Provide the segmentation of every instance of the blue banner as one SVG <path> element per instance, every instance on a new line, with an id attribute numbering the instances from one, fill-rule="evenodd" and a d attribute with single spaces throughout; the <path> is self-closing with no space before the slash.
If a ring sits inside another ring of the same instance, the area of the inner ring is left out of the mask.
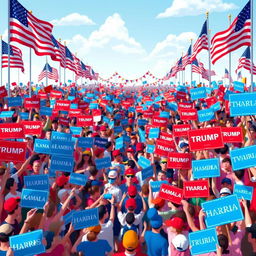
<path id="1" fill-rule="evenodd" d="M 89 108 L 92 109 L 98 109 L 98 103 L 90 103 Z"/>
<path id="2" fill-rule="evenodd" d="M 217 102 L 211 106 L 210 105 L 210 109 L 211 109 L 215 112 L 221 110 L 221 107 L 220 102 Z"/>
<path id="3" fill-rule="evenodd" d="M 49 107 L 43 107 L 41 108 L 40 109 L 40 115 L 51 116 L 53 111 L 53 109 Z"/>
<path id="4" fill-rule="evenodd" d="M 234 222 L 239 221 L 244 219 L 240 204 L 236 195 L 229 195 L 231 196 L 227 196 L 216 199 L 202 203 L 202 208 L 203 210 L 206 214 L 205 221 L 207 228 L 215 227 Z"/>
<path id="5" fill-rule="evenodd" d="M 151 166 L 151 161 L 148 159 L 142 156 L 140 156 L 138 160 L 138 162 L 139 166 L 140 166 L 144 169 L 150 166 Z"/>
<path id="6" fill-rule="evenodd" d="M 113 111 L 113 107 L 111 107 L 107 105 L 106 107 L 106 111 L 110 113 L 114 112 Z"/>
<path id="7" fill-rule="evenodd" d="M 142 143 L 146 142 L 145 131 L 139 128 L 138 131 L 140 139 L 140 140 Z"/>
<path id="8" fill-rule="evenodd" d="M 22 97 L 18 96 L 16 97 L 8 97 L 7 100 L 8 104 L 7 102 L 8 107 L 15 107 L 22 106 Z"/>
<path id="9" fill-rule="evenodd" d="M 116 139 L 115 149 L 119 149 L 123 148 L 124 144 L 124 140 L 123 136 L 121 137 Z"/>
<path id="10" fill-rule="evenodd" d="M 0 118 L 11 118 L 13 116 L 14 112 L 15 111 L 2 111 L 0 114 Z"/>
<path id="11" fill-rule="evenodd" d="M 113 99 L 113 103 L 115 104 L 119 104 L 120 103 L 120 99 L 115 99 L 117 98 Z"/>
<path id="12" fill-rule="evenodd" d="M 230 151 L 230 155 L 232 164 L 232 168 L 234 171 L 247 168 L 254 167 L 255 167 L 256 159 L 256 145 L 251 146 L 246 147 L 242 148 L 236 149 Z"/>
<path id="13" fill-rule="evenodd" d="M 169 120 L 170 116 L 170 113 L 165 111 L 162 112 L 161 111 L 159 116 L 164 118 L 168 118 Z"/>
<path id="14" fill-rule="evenodd" d="M 72 134 L 68 133 L 59 132 L 55 131 L 52 131 L 51 136 L 51 141 L 58 140 L 56 141 L 71 142 L 72 140 Z"/>
<path id="15" fill-rule="evenodd" d="M 108 125 L 110 121 L 110 119 L 108 117 L 104 116 L 103 117 L 103 122 L 107 123 Z"/>
<path id="16" fill-rule="evenodd" d="M 71 156 L 69 157 L 73 156 L 74 147 L 74 143 L 73 142 L 69 142 L 63 141 L 53 140 L 55 141 L 51 141 L 51 154 L 56 155 L 60 155 Z"/>
<path id="17" fill-rule="evenodd" d="M 53 155 L 51 158 L 51 163 L 50 167 L 51 171 L 59 171 L 68 172 L 72 172 L 74 167 L 74 158 L 72 157 L 62 157 L 58 155 Z"/>
<path id="18" fill-rule="evenodd" d="M 192 255 L 204 254 L 216 251 L 217 250 L 218 240 L 217 235 L 216 228 L 210 228 L 212 229 L 207 229 L 199 231 L 194 232 L 190 232 L 189 235 L 190 251 Z"/>
<path id="19" fill-rule="evenodd" d="M 159 137 L 160 129 L 158 128 L 150 128 L 148 138 L 151 139 L 157 139 Z"/>
<path id="20" fill-rule="evenodd" d="M 99 170 L 106 168 L 112 167 L 111 166 L 111 159 L 110 157 L 107 157 L 103 158 L 95 159 L 96 168 Z"/>
<path id="21" fill-rule="evenodd" d="M 155 147 L 155 145 L 152 145 L 148 144 L 146 148 L 146 152 L 151 154 L 154 153 Z"/>
<path id="22" fill-rule="evenodd" d="M 42 139 L 35 139 L 34 147 L 34 151 L 37 153 L 46 154 L 50 154 L 51 152 L 51 142 L 50 140 Z"/>
<path id="23" fill-rule="evenodd" d="M 105 148 L 106 144 L 108 141 L 108 139 L 99 137 L 95 137 L 94 140 L 94 145 L 99 146 L 97 147 Z"/>
<path id="24" fill-rule="evenodd" d="M 148 120 L 144 119 L 138 119 L 138 126 L 143 126 L 148 124 Z"/>
<path id="25" fill-rule="evenodd" d="M 237 195 L 238 199 L 243 199 L 251 201 L 252 199 L 254 187 L 242 185 L 236 184 L 234 186 L 234 194 Z"/>
<path id="26" fill-rule="evenodd" d="M 23 120 L 28 120 L 29 118 L 29 113 L 27 112 L 20 112 L 20 118 Z"/>
<path id="27" fill-rule="evenodd" d="M 231 94 L 229 97 L 230 103 L 230 115 L 231 117 L 236 116 L 241 116 L 256 115 L 256 93 L 239 93 L 235 94 Z"/>
<path id="28" fill-rule="evenodd" d="M 244 85 L 245 87 L 244 83 L 238 81 L 234 81 L 233 83 L 234 89 L 235 91 L 244 92 Z"/>
<path id="29" fill-rule="evenodd" d="M 93 146 L 94 141 L 92 137 L 80 137 L 78 138 L 78 142 L 77 146 L 83 148 L 92 148 Z"/>
<path id="30" fill-rule="evenodd" d="M 87 177 L 86 175 L 77 173 L 71 173 L 69 180 L 69 183 L 82 186 L 85 186 L 86 183 L 88 178 Z"/>
<path id="31" fill-rule="evenodd" d="M 80 135 L 82 131 L 82 127 L 78 127 L 72 126 L 70 127 L 71 133 L 71 134 L 76 135 Z"/>
<path id="32" fill-rule="evenodd" d="M 26 188 L 26 189 L 43 190 L 49 190 L 49 176 L 47 175 L 30 175 L 28 176 L 24 176 L 24 184 Z"/>
<path id="33" fill-rule="evenodd" d="M 92 208 L 94 209 L 83 210 L 74 212 L 72 216 L 72 224 L 74 228 L 74 230 L 77 230 L 90 227 L 99 225 L 99 219 L 98 208 Z"/>
<path id="34" fill-rule="evenodd" d="M 159 192 L 160 188 L 162 184 L 168 184 L 168 181 L 164 180 L 165 181 L 154 181 L 150 182 L 150 185 L 152 189 L 152 192 Z"/>
<path id="35" fill-rule="evenodd" d="M 121 125 L 124 126 L 128 125 L 128 119 L 122 119 L 121 121 Z"/>
<path id="36" fill-rule="evenodd" d="M 192 160 L 192 168 L 193 178 L 196 179 L 206 178 L 215 177 L 219 177 L 220 175 L 220 167 L 219 158 L 211 158 L 213 159 L 196 160 Z"/>
<path id="37" fill-rule="evenodd" d="M 22 206 L 20 207 L 43 209 L 43 208 L 45 204 L 48 200 L 49 192 L 47 191 L 41 190 L 23 189 L 22 190 L 21 201 L 20 205 Z"/>
<path id="38" fill-rule="evenodd" d="M 124 130 L 123 129 L 122 126 L 115 126 L 114 128 L 114 132 L 115 134 L 120 133 Z"/>
<path id="39" fill-rule="evenodd" d="M 210 108 L 208 109 L 199 110 L 197 113 L 198 113 L 198 118 L 199 122 L 204 122 L 212 120 L 215 118 L 214 113 L 214 111 Z"/>
<path id="40" fill-rule="evenodd" d="M 10 238 L 10 248 L 11 246 L 13 253 L 14 251 L 14 256 L 32 256 L 40 254 L 45 252 L 45 247 L 43 243 L 43 230 L 39 229 L 41 230 L 32 231 L 23 234 L 12 236 Z"/>
<path id="41" fill-rule="evenodd" d="M 153 167 L 151 164 L 150 166 L 144 169 L 142 169 L 141 173 L 142 171 L 142 180 L 144 180 L 148 178 L 153 176 Z"/>
<path id="42" fill-rule="evenodd" d="M 192 100 L 194 100 L 206 98 L 207 96 L 206 92 L 205 87 L 201 87 L 199 88 L 195 88 L 190 90 L 191 101 Z"/>

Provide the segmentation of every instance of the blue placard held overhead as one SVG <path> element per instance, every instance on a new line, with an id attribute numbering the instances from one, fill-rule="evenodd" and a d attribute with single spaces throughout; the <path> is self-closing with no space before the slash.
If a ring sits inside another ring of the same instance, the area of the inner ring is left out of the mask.
<path id="1" fill-rule="evenodd" d="M 151 166 L 151 161 L 148 159 L 142 156 L 140 156 L 138 162 L 139 166 L 140 166 L 144 169 L 150 166 Z"/>
<path id="2" fill-rule="evenodd" d="M 220 165 L 219 160 L 218 158 L 214 158 L 212 159 L 196 160 L 192 160 L 192 168 L 193 178 L 198 179 L 202 178 L 219 177 L 220 175 Z"/>
<path id="3" fill-rule="evenodd" d="M 106 144 L 108 141 L 108 139 L 99 137 L 95 137 L 94 140 L 94 145 L 99 146 L 97 147 L 105 148 Z"/>
<path id="4" fill-rule="evenodd" d="M 42 190 L 49 190 L 49 176 L 47 175 L 31 175 L 29 176 L 24 176 L 24 182 L 25 186 L 27 189 Z"/>
<path id="5" fill-rule="evenodd" d="M 86 183 L 88 178 L 83 174 L 75 173 L 71 173 L 69 180 L 69 183 L 82 186 L 85 186 Z"/>
<path id="6" fill-rule="evenodd" d="M 244 92 L 244 90 L 245 84 L 241 82 L 237 81 L 234 81 L 233 83 L 234 89 L 235 91 Z"/>
<path id="7" fill-rule="evenodd" d="M 71 157 L 73 156 L 74 147 L 74 143 L 72 142 L 68 142 L 62 141 L 55 140 L 51 141 L 51 154 L 56 155 L 61 155 Z"/>
<path id="8" fill-rule="evenodd" d="M 51 142 L 50 140 L 42 139 L 35 139 L 34 148 L 34 150 L 36 153 L 49 154 L 51 153 L 51 149 L 50 144 L 51 146 Z"/>
<path id="9" fill-rule="evenodd" d="M 153 176 L 153 168 L 151 164 L 150 166 L 144 169 L 142 169 L 141 173 L 142 171 L 142 180 L 146 180 L 148 178 Z"/>
<path id="10" fill-rule="evenodd" d="M 78 127 L 72 126 L 70 128 L 72 136 L 73 135 L 80 135 L 82 131 L 82 127 Z M 82 136 L 81 138 L 83 138 Z"/>
<path id="11" fill-rule="evenodd" d="M 234 186 L 234 194 L 237 195 L 238 199 L 252 200 L 254 187 L 242 185 L 236 184 Z"/>
<path id="12" fill-rule="evenodd" d="M 155 147 L 155 145 L 152 145 L 148 144 L 146 148 L 146 152 L 151 154 L 154 153 Z"/>
<path id="13" fill-rule="evenodd" d="M 124 140 L 123 136 L 121 137 L 116 139 L 116 142 L 115 149 L 119 149 L 123 148 L 124 144 Z"/>
<path id="14" fill-rule="evenodd" d="M 14 112 L 15 111 L 2 111 L 0 114 L 0 118 L 11 118 L 13 116 Z"/>
<path id="15" fill-rule="evenodd" d="M 93 144 L 94 142 L 92 137 L 80 137 L 78 138 L 78 142 L 77 146 L 83 148 L 92 148 L 93 146 Z"/>
<path id="16" fill-rule="evenodd" d="M 160 129 L 158 128 L 150 128 L 149 133 L 149 134 L 148 138 L 153 139 L 157 139 L 159 137 Z"/>
<path id="17" fill-rule="evenodd" d="M 20 112 L 20 118 L 23 120 L 28 120 L 29 118 L 29 113 L 27 112 Z"/>
<path id="18" fill-rule="evenodd" d="M 107 157 L 103 158 L 95 159 L 96 168 L 99 170 L 106 168 L 112 167 L 111 166 L 111 159 L 110 157 Z"/>
<path id="19" fill-rule="evenodd" d="M 71 142 L 72 140 L 72 134 L 59 132 L 53 131 L 52 131 L 51 135 L 51 139 L 52 141 L 55 140 L 66 142 Z"/>
<path id="20" fill-rule="evenodd" d="M 49 193 L 48 191 L 38 190 L 26 189 L 22 189 L 21 202 L 21 207 L 32 208 L 43 209 L 43 208 L 45 204 L 48 200 Z"/>
<path id="21" fill-rule="evenodd" d="M 152 189 L 152 192 L 159 192 L 160 188 L 162 184 L 168 184 L 168 181 L 164 180 L 166 181 L 152 181 L 151 180 L 150 185 Z"/>
<path id="22" fill-rule="evenodd" d="M 22 97 L 18 96 L 16 97 L 8 97 L 7 100 L 8 107 L 17 107 L 22 106 Z"/>
<path id="23" fill-rule="evenodd" d="M 215 116 L 214 117 L 214 112 L 212 108 L 208 108 L 210 109 L 206 109 L 200 110 L 196 113 L 198 113 L 198 118 L 199 122 L 204 122 L 208 121 L 213 120 Z"/>
<path id="24" fill-rule="evenodd" d="M 77 230 L 90 227 L 93 226 L 97 226 L 99 223 L 99 219 L 98 208 L 91 208 L 93 209 L 77 211 L 73 213 L 72 218 L 72 224 L 74 228 L 74 230 Z"/>
<path id="25" fill-rule="evenodd" d="M 74 167 L 74 158 L 72 157 L 64 157 L 57 155 L 53 155 L 51 159 L 51 166 L 50 164 L 51 171 L 59 171 L 68 172 L 72 172 Z"/>
<path id="26" fill-rule="evenodd" d="M 49 107 L 41 107 L 40 110 L 40 115 L 51 116 L 53 111 L 53 109 Z"/>
<path id="27" fill-rule="evenodd" d="M 190 92 L 191 100 L 195 100 L 200 99 L 208 97 L 207 96 L 206 92 L 205 87 L 201 87 L 199 88 L 191 89 Z"/>

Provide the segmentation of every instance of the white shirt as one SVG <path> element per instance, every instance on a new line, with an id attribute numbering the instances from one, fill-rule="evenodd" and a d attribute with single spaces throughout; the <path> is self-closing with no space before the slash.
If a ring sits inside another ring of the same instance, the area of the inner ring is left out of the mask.
<path id="1" fill-rule="evenodd" d="M 122 213 L 120 210 L 117 215 L 119 221 L 122 226 L 128 225 L 127 224 L 125 219 L 127 214 L 128 213 Z M 138 214 L 134 214 L 135 220 L 133 224 L 137 226 L 138 225 L 142 222 L 142 219 L 144 215 L 144 211 L 142 211 Z"/>
<path id="2" fill-rule="evenodd" d="M 21 192 L 17 191 L 16 190 L 16 195 L 13 194 L 9 192 L 5 197 L 5 201 L 6 200 L 10 198 L 22 197 L 21 196 Z"/>
<path id="3" fill-rule="evenodd" d="M 108 190 L 108 192 L 106 192 L 112 194 L 115 198 L 115 199 L 116 202 L 120 202 L 122 198 L 122 193 L 120 188 L 116 185 L 114 185 L 107 183 L 106 185 L 105 183 L 105 188 L 109 189 Z"/>

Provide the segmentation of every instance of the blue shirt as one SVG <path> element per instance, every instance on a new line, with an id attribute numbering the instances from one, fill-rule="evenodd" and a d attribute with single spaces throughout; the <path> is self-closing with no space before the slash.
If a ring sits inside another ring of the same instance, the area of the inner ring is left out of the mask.
<path id="1" fill-rule="evenodd" d="M 77 246 L 77 250 L 78 252 L 82 252 L 84 256 L 90 256 L 94 255 L 101 256 L 105 256 L 108 251 L 109 253 L 112 249 L 106 240 L 99 240 L 95 242 L 86 241 L 82 242 Z"/>
<path id="2" fill-rule="evenodd" d="M 151 232 L 153 231 L 146 231 L 145 234 L 145 239 L 147 246 L 147 255 L 150 256 L 167 256 L 168 254 L 168 243 L 166 239 L 161 236 L 163 235 L 156 233 Z"/>

